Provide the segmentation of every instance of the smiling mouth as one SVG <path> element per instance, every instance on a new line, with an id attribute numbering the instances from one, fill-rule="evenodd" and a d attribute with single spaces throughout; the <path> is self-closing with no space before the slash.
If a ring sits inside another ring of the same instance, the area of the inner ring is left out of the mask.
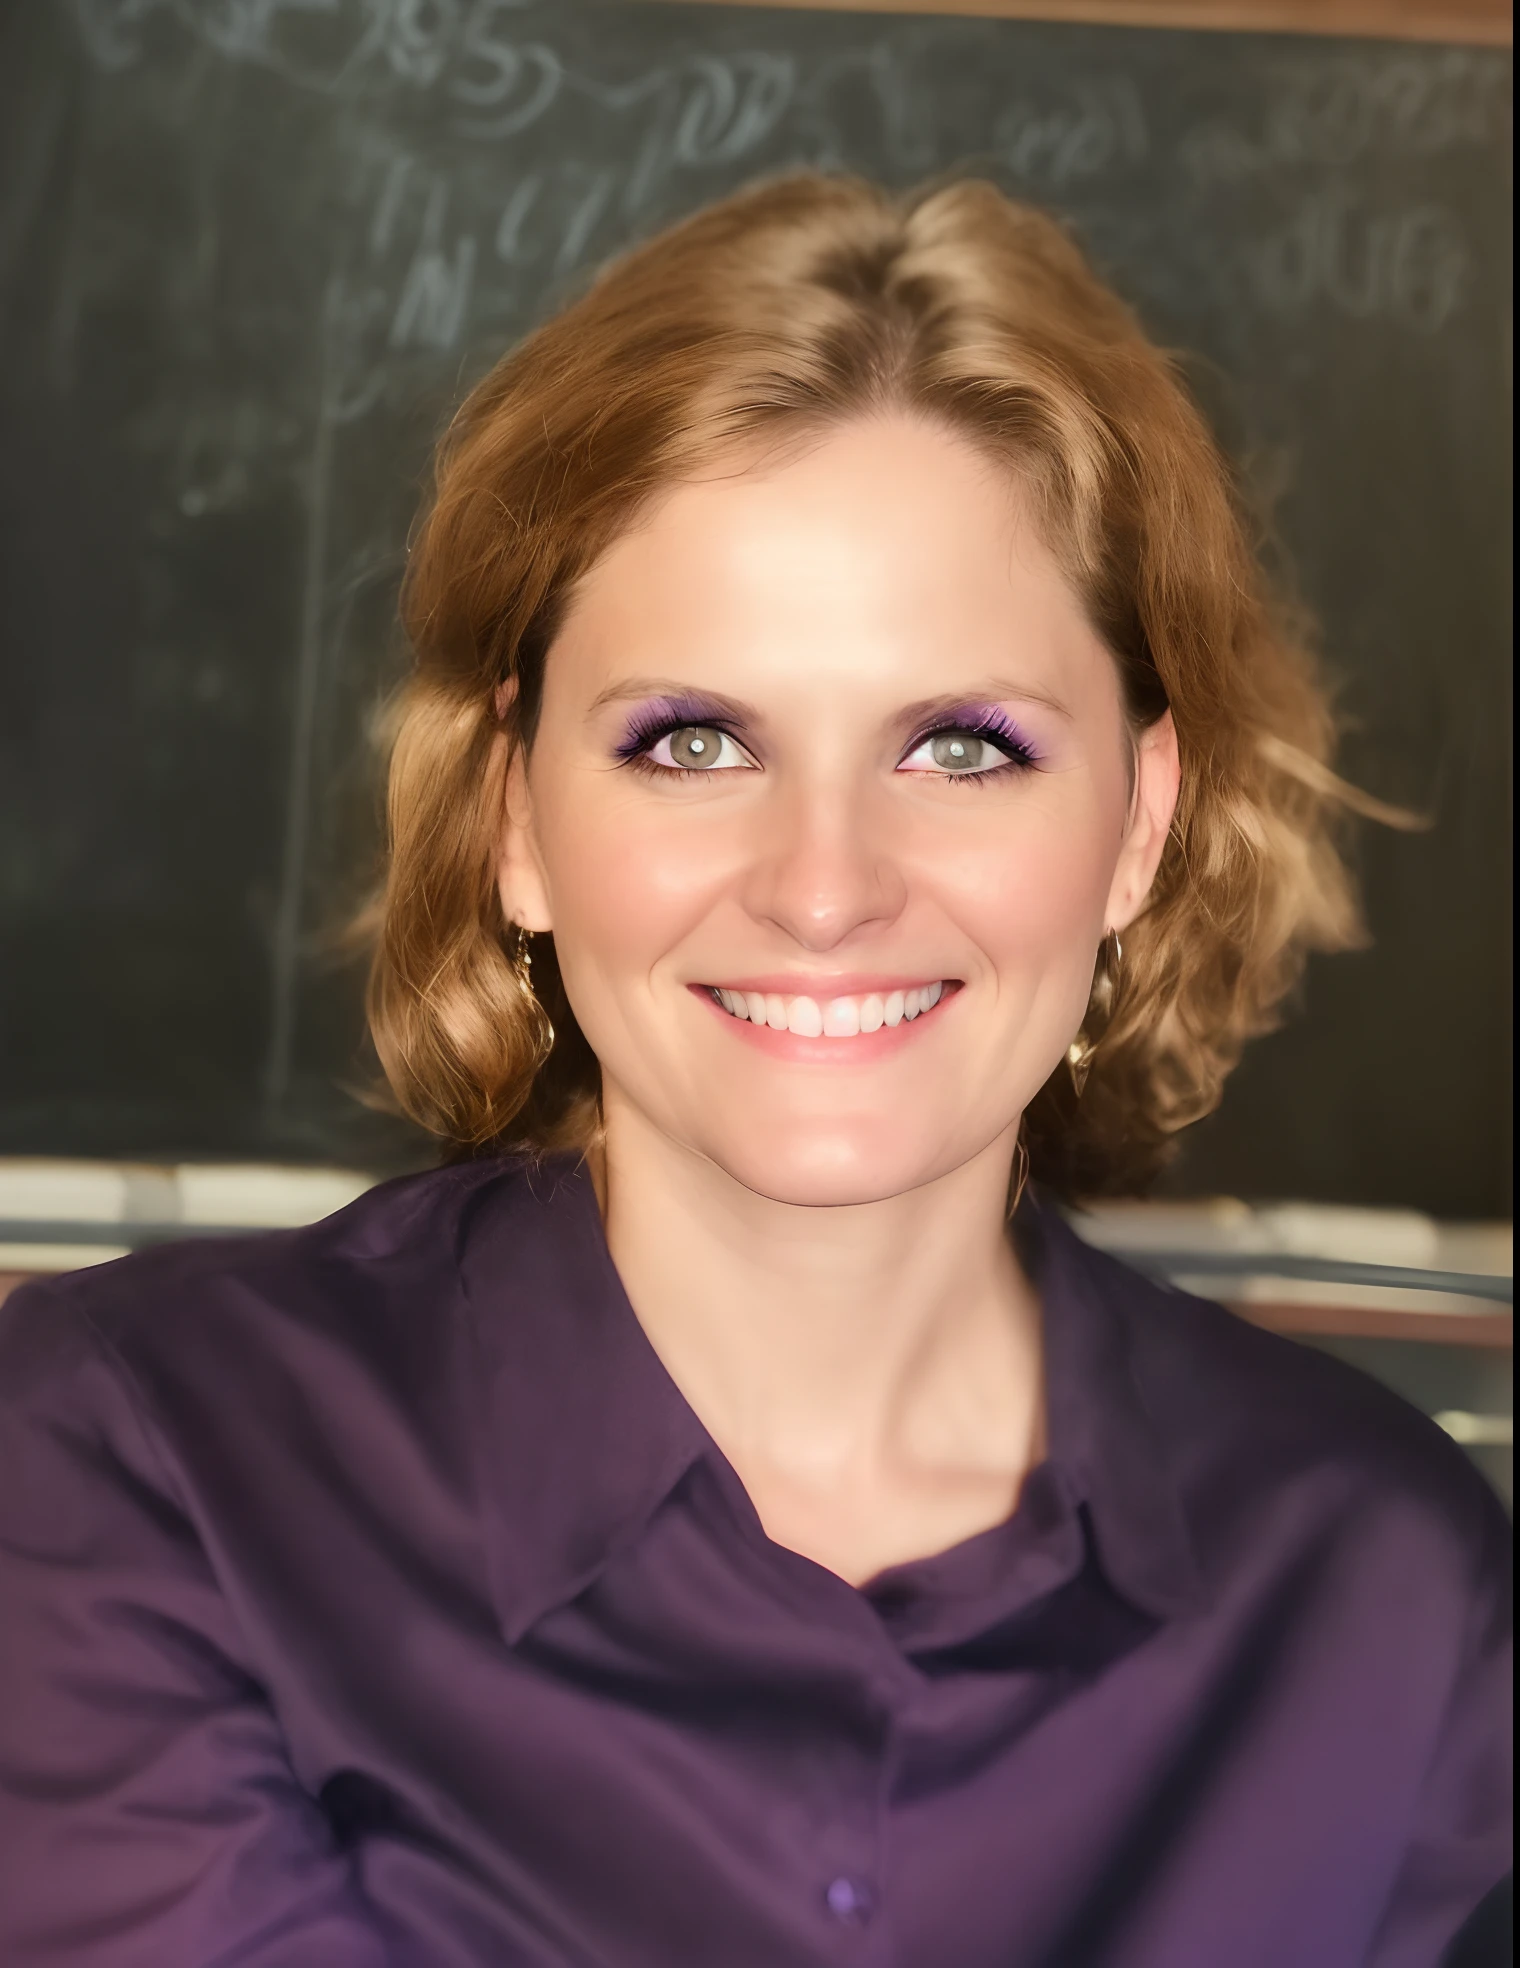
<path id="1" fill-rule="evenodd" d="M 908 989 L 819 1000 L 806 995 L 785 996 L 777 994 L 739 991 L 717 986 L 707 987 L 712 999 L 734 1019 L 808 1038 L 850 1039 L 915 1020 L 937 1006 L 945 994 L 955 988 L 954 980 L 941 980 Z"/>

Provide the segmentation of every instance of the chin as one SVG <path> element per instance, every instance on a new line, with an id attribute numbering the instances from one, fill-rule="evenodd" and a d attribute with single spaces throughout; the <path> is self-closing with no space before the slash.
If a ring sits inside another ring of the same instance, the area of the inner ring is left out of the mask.
<path id="1" fill-rule="evenodd" d="M 853 1132 L 836 1133 L 813 1129 L 799 1137 L 704 1144 L 704 1152 L 726 1175 L 766 1200 L 801 1207 L 850 1207 L 879 1202 L 909 1192 L 947 1173 L 957 1159 L 926 1155 L 924 1142 L 882 1140 L 882 1129 L 865 1139 Z"/>

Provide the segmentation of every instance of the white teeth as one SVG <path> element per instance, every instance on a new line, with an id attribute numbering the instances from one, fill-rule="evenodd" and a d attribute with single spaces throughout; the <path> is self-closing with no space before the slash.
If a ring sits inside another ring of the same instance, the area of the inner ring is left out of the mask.
<path id="1" fill-rule="evenodd" d="M 944 983 L 937 981 L 927 985 L 860 997 L 841 996 L 822 1003 L 804 994 L 786 998 L 776 994 L 711 987 L 713 995 L 726 1012 L 737 1019 L 807 1037 L 850 1038 L 913 1021 L 939 1003 L 944 993 Z"/>
<path id="2" fill-rule="evenodd" d="M 787 1029 L 797 1036 L 818 1037 L 823 1035 L 823 1017 L 818 1004 L 808 996 L 797 996 L 787 1002 Z"/>
<path id="3" fill-rule="evenodd" d="M 852 1037 L 858 1035 L 861 1029 L 861 1012 L 859 1002 L 847 997 L 831 1000 L 823 1010 L 823 1032 L 827 1037 Z"/>

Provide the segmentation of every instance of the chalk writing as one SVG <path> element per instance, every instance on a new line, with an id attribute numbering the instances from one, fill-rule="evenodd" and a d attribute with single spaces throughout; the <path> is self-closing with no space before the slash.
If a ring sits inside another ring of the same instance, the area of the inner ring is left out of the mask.
<path id="1" fill-rule="evenodd" d="M 569 217 L 563 229 L 555 259 L 555 272 L 566 272 L 580 265 L 597 224 L 609 205 L 618 181 L 618 173 L 612 168 L 579 166 L 575 174 L 584 180 L 584 188 L 576 199 Z"/>
<path id="2" fill-rule="evenodd" d="M 468 109 L 495 111 L 495 121 L 481 134 L 505 134 L 511 127 L 524 127 L 548 107 L 559 87 L 558 59 L 540 42 L 521 47 L 502 34 L 504 25 L 530 5 L 532 0 L 72 0 L 86 49 L 100 66 L 120 71 L 144 59 L 155 15 L 172 22 L 224 58 L 271 69 L 298 86 L 333 94 L 381 96 L 398 83 L 420 93 L 438 89 Z"/>
<path id="3" fill-rule="evenodd" d="M 764 54 L 744 54 L 727 59 L 695 57 L 690 65 L 690 87 L 673 130 L 672 149 L 676 161 L 689 166 L 736 161 L 755 148 L 774 128 L 788 106 L 794 82 L 794 64 L 790 58 Z"/>
<path id="4" fill-rule="evenodd" d="M 315 804 L 314 753 L 317 711 L 326 660 L 325 624 L 328 605 L 328 545 L 331 523 L 336 424 L 330 409 L 335 392 L 331 363 L 341 335 L 342 280 L 336 273 L 327 283 L 320 327 L 322 358 L 321 393 L 303 485 L 305 513 L 294 695 L 287 753 L 279 890 L 271 937 L 270 1024 L 263 1068 L 263 1094 L 267 1109 L 277 1112 L 289 1089 L 296 1025 L 296 986 L 302 949 L 301 929 L 309 867 L 310 835 Z"/>
<path id="5" fill-rule="evenodd" d="M 1394 320 L 1422 334 L 1435 334 L 1460 306 L 1471 271 L 1470 254 L 1452 217 L 1428 204 L 1393 215 L 1360 212 L 1345 193 L 1331 190 L 1305 200 L 1290 224 L 1252 250 L 1251 258 L 1259 294 L 1274 309 L 1297 314 L 1321 301 L 1354 318 Z"/>
<path id="6" fill-rule="evenodd" d="M 1141 162 L 1148 153 L 1149 141 L 1143 109 L 1136 88 L 1127 77 L 1080 84 L 1071 103 L 1048 105 L 1019 99 L 999 116 L 993 135 L 993 149 L 1015 178 L 1059 187 L 1100 174 L 1117 164 Z"/>
<path id="7" fill-rule="evenodd" d="M 543 190 L 544 172 L 532 171 L 513 188 L 501 210 L 494 233 L 494 249 L 498 259 L 510 264 L 525 257 L 524 226 Z"/>
<path id="8" fill-rule="evenodd" d="M 485 138 L 510 137 L 532 126 L 552 106 L 565 80 L 563 66 L 554 51 L 540 42 L 518 47 L 496 42 L 491 49 L 497 66 L 489 83 L 474 84 L 465 77 L 455 78 L 450 91 L 458 100 L 482 109 L 489 107 L 492 114 L 463 116 L 455 120 L 462 135 Z"/>
<path id="9" fill-rule="evenodd" d="M 1213 119 L 1183 136 L 1179 156 L 1195 180 L 1229 182 L 1290 166 L 1344 167 L 1375 149 L 1425 156 L 1485 143 L 1504 127 L 1508 116 L 1501 70 L 1465 49 L 1446 49 L 1429 56 L 1382 55 L 1361 63 L 1343 62 L 1290 75 L 1275 91 L 1256 125 Z"/>
<path id="10" fill-rule="evenodd" d="M 461 235 L 446 247 L 442 239 L 449 198 L 448 184 L 439 178 L 429 188 L 420 238 L 408 270 L 389 335 L 390 347 L 399 350 L 413 343 L 447 351 L 457 341 L 468 305 L 476 255 L 476 241 L 472 235 Z"/>

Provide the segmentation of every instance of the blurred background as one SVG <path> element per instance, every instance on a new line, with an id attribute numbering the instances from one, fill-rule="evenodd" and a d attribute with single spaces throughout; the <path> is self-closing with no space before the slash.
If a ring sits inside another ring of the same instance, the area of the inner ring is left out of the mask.
<path id="1" fill-rule="evenodd" d="M 312 1216 L 375 1176 L 428 1161 L 428 1145 L 354 1097 L 374 1076 L 359 1013 L 362 973 L 339 934 L 375 874 L 379 810 L 375 709 L 404 670 L 395 598 L 432 445 L 465 388 L 610 253 L 753 176 L 796 165 L 862 172 L 892 186 L 969 171 L 1060 214 L 1187 372 L 1239 470 L 1279 581 L 1312 616 L 1345 723 L 1344 771 L 1373 794 L 1429 815 L 1426 832 L 1359 835 L 1370 947 L 1311 967 L 1297 1014 L 1247 1056 L 1218 1114 L 1189 1136 L 1161 1207 L 1090 1226 L 1126 1249 L 1194 1253 L 1193 1274 L 1255 1315 L 1361 1355 L 1502 1461 L 1510 1323 L 1499 1299 L 1436 1287 L 1509 1270 L 1510 10 L 1489 0 L 1116 0 L 759 8 L 700 0 L 34 0 L 0 14 L 0 1270 L 58 1266 L 174 1230 Z M 1395 1291 L 1312 1264 L 1418 1270 Z"/>

